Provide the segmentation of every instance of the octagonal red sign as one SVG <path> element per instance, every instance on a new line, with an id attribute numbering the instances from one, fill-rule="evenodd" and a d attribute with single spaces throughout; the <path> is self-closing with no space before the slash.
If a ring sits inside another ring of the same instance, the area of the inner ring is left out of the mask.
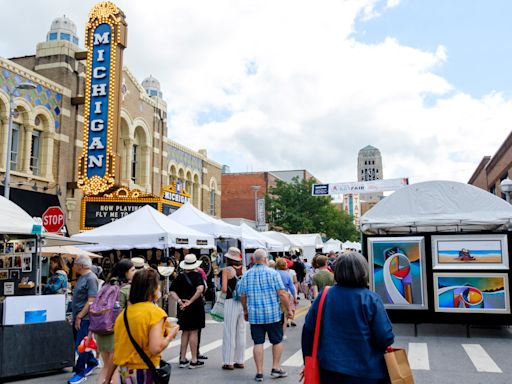
<path id="1" fill-rule="evenodd" d="M 42 222 L 43 226 L 47 232 L 54 233 L 59 232 L 62 227 L 64 226 L 65 222 L 65 216 L 63 210 L 58 206 L 53 206 L 48 208 L 43 214 L 42 217 Z"/>

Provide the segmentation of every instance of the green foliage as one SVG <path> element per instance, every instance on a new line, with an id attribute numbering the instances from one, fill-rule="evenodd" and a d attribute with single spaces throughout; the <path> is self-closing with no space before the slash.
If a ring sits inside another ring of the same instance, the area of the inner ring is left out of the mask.
<path id="1" fill-rule="evenodd" d="M 339 212 L 331 202 L 331 197 L 311 196 L 312 185 L 316 183 L 316 179 L 300 180 L 296 177 L 289 183 L 278 181 L 275 187 L 269 188 L 269 192 L 266 196 L 266 205 L 269 216 L 268 220 L 271 228 L 283 230 L 290 233 L 321 233 L 328 237 L 344 241 L 348 240 L 355 241 L 359 240 L 359 233 L 352 222 L 352 218 L 344 212 Z"/>

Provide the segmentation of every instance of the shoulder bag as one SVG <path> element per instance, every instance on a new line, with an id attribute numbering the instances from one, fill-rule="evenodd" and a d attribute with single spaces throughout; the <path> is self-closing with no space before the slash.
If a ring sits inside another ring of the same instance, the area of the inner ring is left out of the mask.
<path id="1" fill-rule="evenodd" d="M 161 359 L 160 366 L 159 368 L 156 368 L 152 361 L 134 339 L 131 333 L 129 326 L 127 315 L 127 306 L 124 311 L 124 323 L 129 337 L 131 342 L 141 358 L 151 371 L 153 376 L 154 384 L 168 384 L 170 380 L 171 372 L 171 365 Z"/>
<path id="2" fill-rule="evenodd" d="M 323 306 L 327 292 L 330 286 L 326 286 L 323 291 L 320 299 L 318 312 L 316 320 L 314 338 L 312 356 L 305 356 L 304 380 L 304 384 L 320 384 L 320 369 L 317 356 L 321 324 L 323 308 Z"/>

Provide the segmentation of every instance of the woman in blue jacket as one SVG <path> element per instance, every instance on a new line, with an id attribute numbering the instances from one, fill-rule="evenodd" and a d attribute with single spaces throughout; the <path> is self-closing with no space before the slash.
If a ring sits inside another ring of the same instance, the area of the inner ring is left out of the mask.
<path id="1" fill-rule="evenodd" d="M 360 254 L 356 253 L 349 253 L 338 258 L 335 270 L 336 285 L 330 288 L 325 298 L 319 339 L 318 356 L 322 384 L 340 383 L 377 384 L 388 382 L 388 377 L 383 355 L 387 347 L 393 344 L 394 340 L 392 326 L 380 297 L 368 289 L 368 281 L 369 273 L 367 260 Z M 311 356 L 312 352 L 315 327 L 320 297 L 320 293 L 307 314 L 302 334 L 302 350 L 304 356 Z"/>

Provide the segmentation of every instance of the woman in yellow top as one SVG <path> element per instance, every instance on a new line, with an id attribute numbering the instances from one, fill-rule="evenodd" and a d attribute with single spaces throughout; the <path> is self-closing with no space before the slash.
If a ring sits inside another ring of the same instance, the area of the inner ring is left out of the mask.
<path id="1" fill-rule="evenodd" d="M 179 327 L 171 325 L 167 320 L 167 314 L 154 303 L 160 297 L 159 274 L 153 269 L 146 269 L 135 272 L 131 285 L 127 315 L 130 330 L 135 340 L 151 360 L 156 367 L 160 367 L 160 354 L 177 334 Z M 125 325 L 123 312 L 117 318 L 114 329 L 115 340 L 114 357 L 114 362 L 118 367 L 122 384 L 154 384 L 153 375 L 136 350 L 129 337 Z"/>

